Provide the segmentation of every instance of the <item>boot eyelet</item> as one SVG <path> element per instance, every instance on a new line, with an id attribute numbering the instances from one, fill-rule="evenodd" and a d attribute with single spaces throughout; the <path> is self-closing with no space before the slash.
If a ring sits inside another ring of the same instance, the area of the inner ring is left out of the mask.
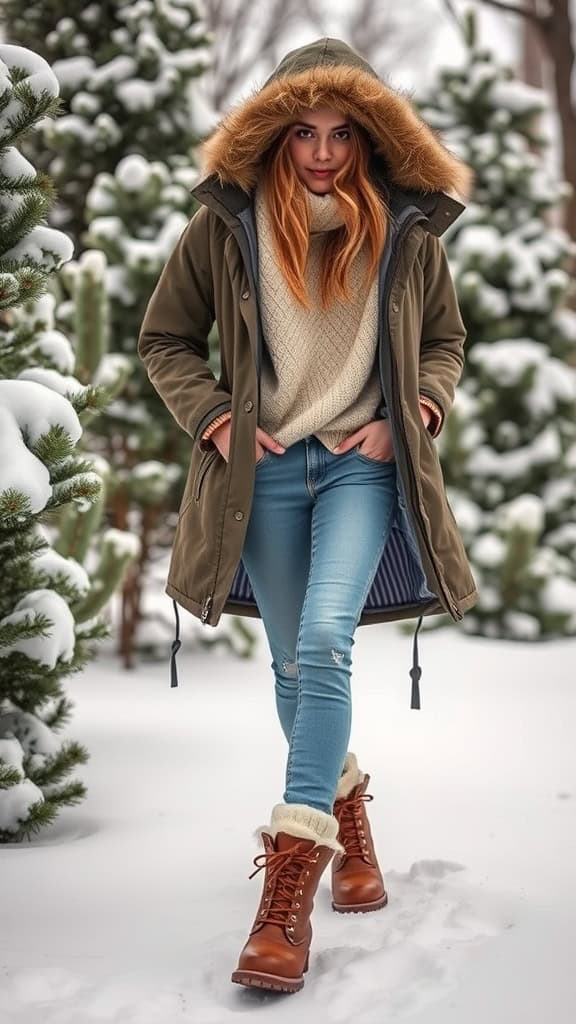
<path id="1" fill-rule="evenodd" d="M 301 906 L 301 905 L 298 901 L 295 905 L 295 906 L 298 910 Z"/>
<path id="2" fill-rule="evenodd" d="M 292 926 L 287 926 L 287 932 L 294 932 L 294 927 Z"/>

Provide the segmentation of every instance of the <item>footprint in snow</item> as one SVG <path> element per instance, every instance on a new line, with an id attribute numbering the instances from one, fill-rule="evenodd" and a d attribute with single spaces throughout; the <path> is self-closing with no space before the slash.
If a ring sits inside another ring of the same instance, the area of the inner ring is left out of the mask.
<path id="1" fill-rule="evenodd" d="M 457 985 L 462 959 L 478 944 L 501 933 L 509 925 L 495 913 L 491 896 L 463 876 L 465 865 L 445 859 L 423 859 L 412 864 L 408 872 L 384 871 L 389 897 L 388 906 L 374 913 L 341 915 L 327 921 L 327 912 L 316 926 L 316 935 L 307 982 L 308 995 L 322 1005 L 326 1024 L 343 1024 L 353 1018 L 356 1024 L 373 1024 L 384 1019 L 401 1019 L 436 1001 Z"/>

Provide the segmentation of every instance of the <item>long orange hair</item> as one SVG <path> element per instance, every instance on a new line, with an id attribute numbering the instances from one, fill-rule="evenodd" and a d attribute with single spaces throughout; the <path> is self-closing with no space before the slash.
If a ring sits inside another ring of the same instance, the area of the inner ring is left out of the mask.
<path id="1" fill-rule="evenodd" d="M 372 149 L 369 139 L 356 123 L 351 126 L 351 158 L 334 176 L 333 189 L 343 220 L 342 226 L 326 233 L 321 266 L 321 300 L 324 311 L 335 301 L 350 301 L 352 297 L 348 277 L 349 266 L 366 243 L 369 258 L 365 278 L 365 287 L 367 292 L 377 272 L 388 229 L 389 218 L 385 198 L 376 188 L 370 176 L 369 167 Z M 296 299 L 308 309 L 312 306 L 305 279 L 310 237 L 310 217 L 306 186 L 298 178 L 288 147 L 290 125 L 269 149 L 262 161 L 260 178 L 270 218 L 278 265 Z"/>

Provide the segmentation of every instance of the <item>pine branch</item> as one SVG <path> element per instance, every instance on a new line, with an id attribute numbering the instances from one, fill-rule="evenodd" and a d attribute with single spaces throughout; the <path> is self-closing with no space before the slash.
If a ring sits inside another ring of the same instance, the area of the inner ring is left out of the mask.
<path id="1" fill-rule="evenodd" d="M 56 702 L 52 710 L 44 715 L 42 719 L 45 724 L 54 731 L 58 731 L 68 724 L 71 719 L 74 706 L 72 702 L 65 696 L 60 696 Z"/>
<path id="2" fill-rule="evenodd" d="M 14 765 L 5 764 L 0 757 L 0 791 L 7 789 L 17 784 L 22 781 L 22 772 Z"/>
<path id="3" fill-rule="evenodd" d="M 52 805 L 65 806 L 69 806 L 80 803 L 86 796 L 87 792 L 87 788 L 81 781 L 71 781 L 58 789 L 50 790 L 50 794 L 47 801 Z"/>
<path id="4" fill-rule="evenodd" d="M 28 778 L 41 789 L 47 786 L 54 786 L 60 783 L 71 770 L 78 765 L 87 763 L 89 759 L 88 750 L 76 741 L 69 741 L 64 743 L 56 754 L 46 757 L 44 763 L 36 767 L 32 767 L 28 762 L 29 759 L 24 758 L 24 769 Z M 50 798 L 54 799 L 54 793 L 50 792 Z"/>
<path id="5" fill-rule="evenodd" d="M 53 485 L 53 496 L 47 504 L 46 508 L 54 508 L 76 499 L 83 499 L 89 502 L 97 500 L 100 492 L 100 480 L 93 472 L 76 476 L 71 479 Z"/>
<path id="6" fill-rule="evenodd" d="M 2 527 L 0 531 L 0 536 L 10 535 L 16 531 L 28 531 L 33 517 L 32 508 L 29 496 L 13 488 L 7 488 L 0 493 L 0 517 L 2 521 Z"/>
<path id="7" fill-rule="evenodd" d="M 0 623 L 0 649 L 7 647 L 18 640 L 49 636 L 53 625 L 51 621 L 46 615 L 36 612 L 32 620 L 28 617 L 18 622 L 10 622 Z"/>
<path id="8" fill-rule="evenodd" d="M 43 828 L 52 823 L 56 819 L 58 812 L 58 804 L 50 800 L 40 800 L 27 809 L 28 818 L 16 831 L 12 832 L 4 829 L 0 829 L 0 843 L 20 843 L 25 839 L 29 839 Z"/>
<path id="9" fill-rule="evenodd" d="M 57 572 L 51 571 L 47 571 L 43 568 L 39 567 L 32 572 L 29 583 L 32 589 L 49 589 L 57 593 L 65 600 L 70 608 L 77 602 L 83 599 L 84 595 L 84 589 L 79 590 L 71 581 L 67 573 L 61 571 Z"/>
<path id="10" fill-rule="evenodd" d="M 49 468 L 54 464 L 59 463 L 74 456 L 75 448 L 75 443 L 70 436 L 60 424 L 56 424 L 49 429 L 46 433 L 42 435 L 31 449 L 34 455 Z"/>
<path id="11" fill-rule="evenodd" d="M 70 402 L 77 414 L 81 414 L 87 411 L 92 414 L 104 411 L 113 399 L 105 385 L 87 385 L 82 392 L 77 392 L 67 396 Z"/>
<path id="12" fill-rule="evenodd" d="M 50 474 L 50 483 L 53 485 L 72 480 L 78 474 L 95 473 L 94 464 L 82 456 L 74 454 L 60 461 L 51 467 Z"/>

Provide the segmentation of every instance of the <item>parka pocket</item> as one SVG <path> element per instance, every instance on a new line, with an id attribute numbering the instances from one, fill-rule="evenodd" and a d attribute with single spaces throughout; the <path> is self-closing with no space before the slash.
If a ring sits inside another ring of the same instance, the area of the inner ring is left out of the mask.
<path id="1" fill-rule="evenodd" d="M 201 495 L 203 484 L 208 470 L 216 458 L 220 456 L 220 451 L 214 446 L 204 453 L 200 461 L 196 475 L 193 488 L 193 501 L 199 502 Z"/>

